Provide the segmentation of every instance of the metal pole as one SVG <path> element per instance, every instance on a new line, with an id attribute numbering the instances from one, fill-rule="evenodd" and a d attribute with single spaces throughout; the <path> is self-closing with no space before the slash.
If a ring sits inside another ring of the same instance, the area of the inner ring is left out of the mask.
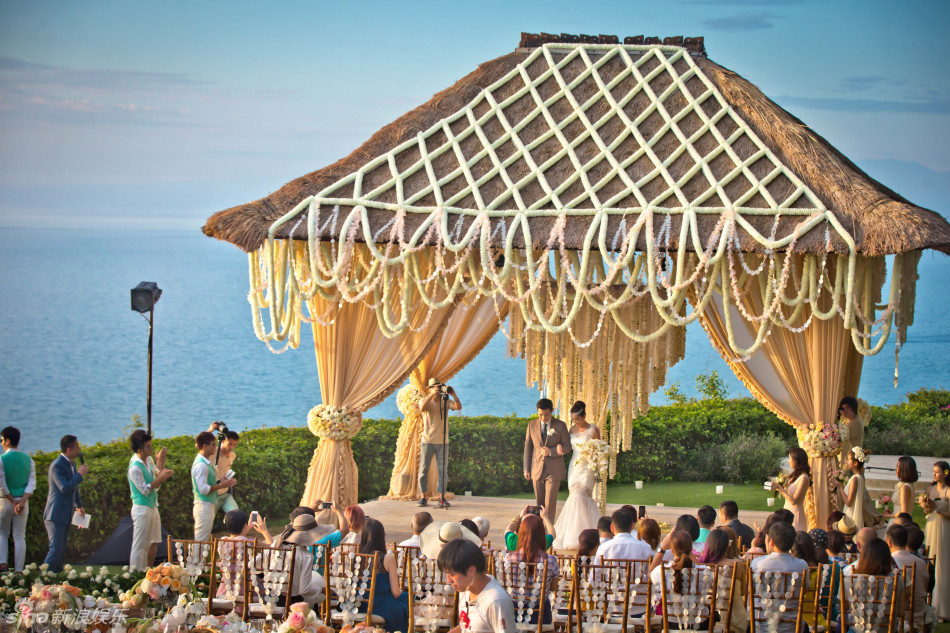
<path id="1" fill-rule="evenodd" d="M 154 306 L 149 312 L 149 337 L 148 342 L 147 365 L 147 432 L 150 436 L 152 433 L 152 367 L 153 345 L 153 328 Z"/>

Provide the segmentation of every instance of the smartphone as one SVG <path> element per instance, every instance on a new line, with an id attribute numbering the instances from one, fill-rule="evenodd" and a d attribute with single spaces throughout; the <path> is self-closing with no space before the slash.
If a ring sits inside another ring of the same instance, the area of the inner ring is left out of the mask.
<path id="1" fill-rule="evenodd" d="M 252 524 L 256 523 L 259 520 L 260 516 L 257 510 L 250 512 L 249 522 Z"/>
<path id="2" fill-rule="evenodd" d="M 333 506 L 332 502 L 322 502 L 321 507 L 324 509 L 331 509 Z"/>
<path id="3" fill-rule="evenodd" d="M 528 513 L 532 514 L 537 515 L 539 516 L 541 512 L 540 506 L 529 506 L 528 509 Z"/>
<path id="4" fill-rule="evenodd" d="M 638 516 L 640 519 L 644 518 L 645 514 L 645 505 L 640 505 L 638 508 Z"/>

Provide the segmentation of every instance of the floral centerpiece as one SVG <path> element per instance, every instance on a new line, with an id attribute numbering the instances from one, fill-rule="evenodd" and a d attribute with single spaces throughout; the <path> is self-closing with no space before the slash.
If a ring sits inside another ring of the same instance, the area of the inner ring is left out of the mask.
<path id="1" fill-rule="evenodd" d="M 884 492 L 878 496 L 879 507 L 889 513 L 893 512 L 893 498 L 890 493 Z"/>
<path id="2" fill-rule="evenodd" d="M 300 602 L 291 605 L 289 614 L 285 620 L 281 623 L 277 630 L 278 633 L 333 633 L 333 629 L 322 624 L 318 621 L 316 613 L 310 607 L 307 603 Z"/>
<path id="3" fill-rule="evenodd" d="M 144 578 L 134 585 L 130 591 L 120 596 L 124 607 L 143 607 L 149 602 L 159 602 L 168 608 L 178 603 L 180 597 L 188 598 L 193 595 L 193 585 L 190 577 L 181 566 L 169 563 L 164 564 L 147 570 Z"/>
<path id="4" fill-rule="evenodd" d="M 350 411 L 345 407 L 338 407 L 327 405 L 321 403 L 310 410 L 308 414 L 308 427 L 312 433 L 322 439 L 338 441 L 354 437 L 360 430 L 362 422 L 361 412 L 355 411 Z"/>
<path id="5" fill-rule="evenodd" d="M 423 398 L 423 394 L 411 383 L 404 386 L 398 391 L 396 401 L 398 410 L 406 417 L 412 411 L 418 412 L 418 404 Z"/>
<path id="6" fill-rule="evenodd" d="M 810 457 L 830 457 L 839 454 L 843 443 L 850 437 L 847 424 L 837 422 L 819 423 L 798 427 L 797 432 L 799 444 Z"/>
<path id="7" fill-rule="evenodd" d="M 37 583 L 32 586 L 29 596 L 18 600 L 16 606 L 21 625 L 28 627 L 45 624 L 61 625 L 67 628 L 76 630 L 84 628 L 79 617 L 79 613 L 84 607 L 82 593 L 80 589 L 67 583 L 52 585 L 45 585 Z"/>

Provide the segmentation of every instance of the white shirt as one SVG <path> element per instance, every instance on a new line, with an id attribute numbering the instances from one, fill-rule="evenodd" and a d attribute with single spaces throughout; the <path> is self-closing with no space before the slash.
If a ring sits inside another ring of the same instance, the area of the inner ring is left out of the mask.
<path id="1" fill-rule="evenodd" d="M 146 483 L 142 469 L 130 462 L 128 473 L 128 478 L 143 496 L 148 496 L 152 493 L 152 488 L 151 484 Z M 137 461 L 139 464 L 143 464 L 148 470 L 153 479 L 157 474 L 157 468 L 152 457 L 149 457 L 145 463 L 137 454 L 132 457 L 133 462 Z M 159 505 L 156 499 L 156 507 Z"/>
<path id="2" fill-rule="evenodd" d="M 359 545 L 361 540 L 361 533 L 350 531 L 343 537 L 341 543 L 344 544 L 354 544 Z"/>
<path id="3" fill-rule="evenodd" d="M 622 532 L 617 534 L 611 539 L 599 546 L 592 564 L 599 564 L 606 559 L 635 560 L 649 560 L 655 554 L 648 544 L 630 533 Z"/>
<path id="4" fill-rule="evenodd" d="M 31 457 L 30 464 L 30 472 L 26 486 L 24 490 L 24 494 L 31 494 L 35 491 L 36 485 L 35 464 Z M 5 497 L 11 494 L 6 485 L 5 475 L 2 461 L 0 461 L 0 497 Z M 4 451 L 5 453 L 10 452 L 19 452 L 18 448 L 9 448 Z"/>
<path id="5" fill-rule="evenodd" d="M 662 601 L 662 575 L 664 571 L 671 568 L 673 563 L 670 561 L 654 568 L 650 573 L 650 580 L 654 587 L 653 594 L 655 602 Z M 698 577 L 691 574 L 692 586 L 687 589 L 694 594 L 697 590 Z M 705 565 L 697 564 L 691 569 L 699 570 L 708 569 Z M 672 590 L 672 586 L 668 583 L 667 588 L 668 595 Z"/>
<path id="6" fill-rule="evenodd" d="M 491 577 L 489 581 L 480 593 L 473 599 L 468 591 L 460 592 L 459 597 L 459 617 L 463 632 L 471 631 L 475 633 L 512 633 L 516 631 L 513 601 L 495 578 Z M 465 625 L 466 617 L 469 622 Z"/>
<path id="7" fill-rule="evenodd" d="M 419 535 L 415 534 L 414 535 L 398 544 L 399 546 L 412 547 L 420 547 Z"/>
<path id="8" fill-rule="evenodd" d="M 200 494 L 206 495 L 211 493 L 211 487 L 207 482 L 208 474 L 211 464 L 209 460 L 199 453 L 199 458 L 193 466 L 191 472 L 192 477 Z M 215 503 L 203 501 L 196 499 L 194 503 L 203 503 L 209 505 L 213 505 Z"/>
<path id="9" fill-rule="evenodd" d="M 607 542 L 611 540 L 611 537 L 599 537 L 599 541 L 600 545 L 602 545 Z"/>

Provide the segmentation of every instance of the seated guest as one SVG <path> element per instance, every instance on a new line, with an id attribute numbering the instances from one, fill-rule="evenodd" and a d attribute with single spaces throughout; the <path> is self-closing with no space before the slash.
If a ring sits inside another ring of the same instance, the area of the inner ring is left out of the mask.
<path id="1" fill-rule="evenodd" d="M 549 600 L 547 596 L 556 584 L 560 571 L 556 557 L 546 553 L 546 549 L 550 547 L 547 543 L 542 525 L 542 518 L 536 515 L 530 514 L 523 517 L 520 523 L 518 537 L 518 545 L 516 550 L 506 554 L 507 560 L 516 564 L 524 563 L 537 565 L 538 572 L 546 572 L 546 580 L 548 589 L 545 593 L 542 615 L 542 624 L 550 624 L 552 620 L 552 614 Z M 537 624 L 537 609 L 530 616 L 529 624 Z"/>
<path id="2" fill-rule="evenodd" d="M 332 510 L 337 516 L 338 523 L 341 527 L 335 530 L 333 525 L 320 524 L 319 537 L 310 548 L 312 555 L 313 565 L 321 576 L 324 571 L 324 560 L 321 546 L 333 548 L 338 547 L 348 532 L 347 523 L 339 509 L 333 506 Z M 289 517 L 291 521 L 276 538 L 272 536 L 267 527 L 266 520 L 262 515 L 252 525 L 270 546 L 276 547 L 285 542 L 286 538 L 294 532 L 293 521 L 300 516 L 315 517 L 315 509 L 322 509 L 323 502 L 317 498 L 312 507 L 301 506 L 292 510 Z"/>
<path id="3" fill-rule="evenodd" d="M 465 539 L 480 547 L 482 542 L 479 537 L 463 527 L 458 522 L 450 521 L 434 521 L 423 529 L 419 536 L 420 546 L 420 553 L 423 557 L 433 560 L 437 560 L 442 549 L 448 542 L 459 539 Z"/>
<path id="4" fill-rule="evenodd" d="M 638 511 L 634 506 L 629 504 L 621 505 L 621 509 L 625 510 L 631 513 L 634 519 L 635 524 L 641 517 L 638 516 Z"/>
<path id="5" fill-rule="evenodd" d="M 440 570 L 444 572 L 448 580 L 459 596 L 459 620 L 463 624 L 452 629 L 449 633 L 461 633 L 463 629 L 467 632 L 478 633 L 516 633 L 514 606 L 511 598 L 495 578 L 486 574 L 485 557 L 479 546 L 463 539 L 449 541 L 439 552 L 438 563 Z"/>
<path id="6" fill-rule="evenodd" d="M 836 524 L 846 515 L 840 511 L 834 511 L 828 516 L 827 522 L 826 531 L 829 532 L 836 529 Z"/>
<path id="7" fill-rule="evenodd" d="M 927 564 L 927 570 L 929 575 L 928 588 L 928 593 L 932 593 L 935 586 L 936 579 L 935 568 L 930 559 L 924 556 L 922 552 L 925 536 L 923 531 L 916 523 L 912 523 L 904 528 L 908 531 L 908 541 L 907 550 L 914 555 Z"/>
<path id="8" fill-rule="evenodd" d="M 896 515 L 894 519 L 894 523 L 906 526 L 914 522 L 911 514 L 905 512 L 901 512 Z"/>
<path id="9" fill-rule="evenodd" d="M 700 525 L 696 517 L 692 515 L 683 514 L 677 520 L 673 530 L 682 530 L 688 533 L 693 543 L 694 552 L 697 556 L 702 553 L 703 543 L 696 543 L 700 536 Z"/>
<path id="10" fill-rule="evenodd" d="M 400 546 L 405 546 L 420 547 L 419 536 L 426 527 L 434 521 L 430 513 L 423 511 L 415 514 L 411 522 L 411 527 L 414 535 L 399 543 Z"/>
<path id="11" fill-rule="evenodd" d="M 820 586 L 821 580 L 819 576 L 818 561 L 817 553 L 815 544 L 810 534 L 803 531 L 796 532 L 795 542 L 791 550 L 791 555 L 798 559 L 805 561 L 811 569 L 809 573 L 809 586 Z M 812 630 L 816 625 L 816 619 L 815 606 L 813 602 L 809 601 L 802 607 L 803 619 Z M 823 625 L 825 624 L 823 617 L 819 623 Z"/>
<path id="12" fill-rule="evenodd" d="M 647 545 L 651 549 L 654 554 L 659 548 L 662 536 L 661 530 L 658 523 L 653 518 L 644 518 L 639 522 L 637 530 L 639 539 Z M 652 559 L 652 553 L 650 558 Z"/>
<path id="13" fill-rule="evenodd" d="M 478 528 L 477 534 L 484 544 L 488 537 L 490 529 L 490 522 L 486 517 L 480 516 L 475 516 L 472 520 Z"/>
<path id="14" fill-rule="evenodd" d="M 844 534 L 837 530 L 833 529 L 827 532 L 827 543 L 826 550 L 830 561 L 842 564 L 846 563 L 844 555 L 847 543 Z"/>
<path id="15" fill-rule="evenodd" d="M 376 567 L 374 571 L 376 582 L 375 591 L 372 606 L 372 614 L 384 618 L 384 628 L 391 633 L 397 631 L 406 631 L 408 627 L 408 594 L 402 592 L 399 572 L 394 554 L 387 549 L 384 526 L 378 521 L 371 518 L 365 518 L 361 526 L 361 538 L 358 549 L 361 554 L 377 554 Z M 360 606 L 360 612 L 366 612 L 369 602 L 363 602 Z"/>
<path id="16" fill-rule="evenodd" d="M 890 551 L 885 541 L 874 536 L 862 544 L 858 559 L 855 563 L 844 568 L 842 572 L 844 576 L 850 576 L 858 574 L 871 575 L 878 577 L 895 575 L 896 567 Z"/>
<path id="17" fill-rule="evenodd" d="M 834 525 L 834 529 L 840 532 L 844 535 L 846 541 L 845 552 L 850 553 L 854 553 L 857 551 L 857 547 L 854 542 L 854 538 L 857 532 L 857 528 L 855 523 L 849 516 L 845 515 L 840 518 Z"/>
<path id="18" fill-rule="evenodd" d="M 749 526 L 739 521 L 738 516 L 739 509 L 737 503 L 731 500 L 726 500 L 720 505 L 719 514 L 722 524 L 732 528 L 736 533 L 740 540 L 739 547 L 740 551 L 750 548 L 756 535 L 755 530 Z"/>
<path id="19" fill-rule="evenodd" d="M 790 552 L 796 541 L 796 531 L 791 523 L 780 520 L 770 526 L 766 539 L 766 543 L 769 555 L 754 558 L 749 566 L 753 573 L 773 571 L 782 572 L 800 572 L 803 583 L 802 591 L 808 590 L 809 584 L 808 564 L 803 560 L 793 557 Z M 795 622 L 779 622 L 777 632 L 782 633 L 789 633 L 795 630 Z M 779 609 L 787 605 L 780 605 Z"/>
<path id="20" fill-rule="evenodd" d="M 290 592 L 292 604 L 298 602 L 305 602 L 312 607 L 323 600 L 323 589 L 326 583 L 319 574 L 313 571 L 313 556 L 310 549 L 325 533 L 328 528 L 321 528 L 312 514 L 301 514 L 293 520 L 291 533 L 281 543 L 292 546 L 294 551 L 294 566 Z"/>
<path id="21" fill-rule="evenodd" d="M 789 524 L 793 524 L 795 520 L 795 515 L 790 509 L 782 508 L 775 511 L 774 514 L 777 515 L 779 519 Z"/>
<path id="22" fill-rule="evenodd" d="M 221 573 L 221 581 L 217 586 L 215 597 L 225 597 L 233 601 L 244 601 L 244 579 L 243 575 L 244 561 L 246 553 L 245 544 L 255 542 L 254 538 L 246 536 L 252 527 L 248 521 L 249 517 L 248 513 L 242 510 L 231 510 L 224 515 L 224 524 L 229 536 L 217 540 L 216 566 Z M 238 611 L 243 610 L 238 606 Z"/>
<path id="23" fill-rule="evenodd" d="M 697 512 L 697 518 L 699 526 L 699 533 L 698 537 L 694 543 L 696 545 L 705 543 L 706 538 L 715 525 L 716 515 L 716 511 L 710 506 L 706 505 L 699 508 Z"/>
<path id="24" fill-rule="evenodd" d="M 613 534 L 611 530 L 611 518 L 607 516 L 603 516 L 598 520 L 597 529 L 601 545 L 612 538 Z"/>
<path id="25" fill-rule="evenodd" d="M 520 523 L 528 516 L 540 516 L 543 523 L 544 538 L 546 545 L 545 549 L 549 549 L 553 543 L 555 535 L 555 529 L 546 515 L 542 507 L 539 515 L 535 515 L 531 512 L 532 506 L 525 506 L 521 514 L 512 520 L 507 527 L 505 534 L 505 538 L 506 548 L 508 552 L 514 552 L 518 547 L 518 535 L 520 531 Z"/>
<path id="26" fill-rule="evenodd" d="M 689 534 L 682 530 L 673 530 L 666 542 L 669 542 L 673 557 L 671 561 L 663 563 L 664 554 L 663 549 L 654 556 L 651 564 L 650 579 L 653 586 L 654 604 L 654 612 L 662 599 L 662 588 L 664 569 L 673 569 L 672 585 L 667 587 L 668 592 L 683 593 L 683 577 L 682 570 L 691 568 L 704 569 L 705 566 L 696 564 L 693 559 L 693 543 Z M 690 588 L 695 590 L 695 586 Z"/>
<path id="27" fill-rule="evenodd" d="M 910 566 L 913 570 L 904 588 L 904 606 L 909 609 L 913 601 L 913 619 L 912 630 L 923 631 L 927 620 L 927 596 L 930 577 L 926 562 L 921 560 L 907 549 L 908 541 L 908 531 L 903 525 L 895 523 L 888 527 L 885 534 L 885 540 L 890 550 L 892 559 L 900 570 Z"/>
<path id="28" fill-rule="evenodd" d="M 578 537 L 579 545 L 577 555 L 583 557 L 593 557 L 599 547 L 600 543 L 598 532 L 596 529 L 586 529 L 581 532 Z"/>
<path id="29" fill-rule="evenodd" d="M 827 564 L 831 561 L 827 552 L 828 542 L 827 532 L 819 528 L 814 528 L 808 533 L 814 543 L 815 555 L 818 564 Z"/>
<path id="30" fill-rule="evenodd" d="M 469 519 L 463 519 L 458 522 L 473 534 L 481 538 L 479 533 L 479 529 L 477 525 L 473 520 Z"/>
<path id="31" fill-rule="evenodd" d="M 653 554 L 653 550 L 646 543 L 630 533 L 634 526 L 634 516 L 628 511 L 621 508 L 612 513 L 611 523 L 613 538 L 599 547 L 593 562 L 598 565 L 604 560 L 649 560 Z"/>
<path id="32" fill-rule="evenodd" d="M 361 533 L 366 517 L 365 513 L 362 508 L 356 505 L 346 507 L 343 513 L 349 531 L 345 536 L 342 542 L 344 544 L 359 544 L 361 539 Z"/>
<path id="33" fill-rule="evenodd" d="M 875 529 L 869 527 L 865 527 L 858 530 L 854 538 L 854 544 L 859 554 L 863 551 L 864 547 L 871 541 L 877 538 L 877 535 Z M 845 568 L 844 572 L 847 572 L 848 568 L 854 568 L 857 564 L 857 559 L 852 564 Z"/>
<path id="34" fill-rule="evenodd" d="M 746 595 L 747 577 L 745 563 L 739 564 L 740 560 L 738 549 L 738 536 L 729 526 L 714 528 L 707 536 L 702 555 L 698 558 L 698 563 L 709 566 L 717 565 L 721 567 L 719 589 L 726 592 L 730 591 L 732 575 L 738 574 L 735 584 L 737 595 L 733 603 L 732 614 L 728 619 L 732 631 L 745 631 L 749 622 L 749 616 L 741 597 Z M 727 621 L 726 614 L 724 611 L 720 616 L 720 620 Z"/>

